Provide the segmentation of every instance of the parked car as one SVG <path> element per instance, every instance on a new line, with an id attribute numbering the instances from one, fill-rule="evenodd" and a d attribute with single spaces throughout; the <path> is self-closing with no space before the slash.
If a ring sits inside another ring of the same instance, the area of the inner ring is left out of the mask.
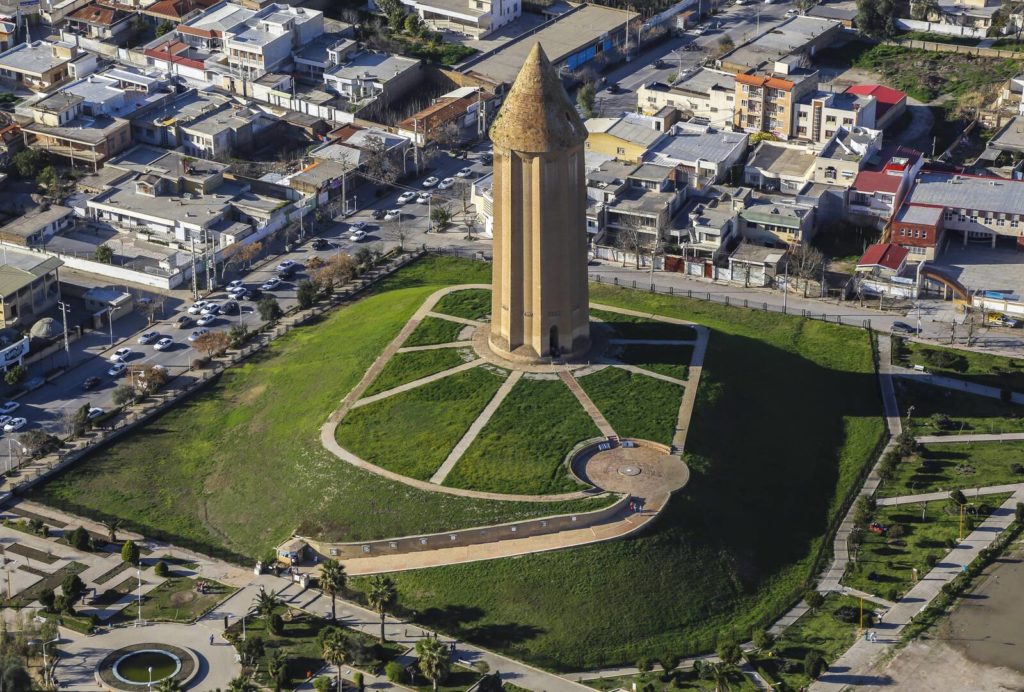
<path id="1" fill-rule="evenodd" d="M 439 179 L 434 176 L 430 176 L 421 183 L 424 188 L 431 188 L 435 186 L 439 183 Z"/>
<path id="2" fill-rule="evenodd" d="M 355 242 L 359 242 L 365 239 L 367 234 L 364 230 L 358 230 L 350 234 L 349 240 Z"/>
<path id="3" fill-rule="evenodd" d="M 144 333 L 138 337 L 137 342 L 142 345 L 148 344 L 154 341 L 159 338 L 159 333 L 155 331 L 150 331 Z"/>
<path id="4" fill-rule="evenodd" d="M 119 377 L 126 371 L 128 367 L 126 363 L 120 362 L 121 363 L 116 363 L 108 370 L 107 374 L 112 377 Z"/>
<path id="5" fill-rule="evenodd" d="M 910 334 L 917 334 L 917 329 L 906 323 L 899 321 L 895 321 L 892 326 L 892 331 Z"/>
<path id="6" fill-rule="evenodd" d="M 255 287 L 247 288 L 244 293 L 241 297 L 245 300 L 250 301 L 255 301 L 259 300 L 262 296 L 262 292 L 259 288 Z"/>
<path id="7" fill-rule="evenodd" d="M 481 163 L 485 165 L 491 165 L 493 162 L 493 154 L 489 152 L 481 153 L 480 159 Z"/>
<path id="8" fill-rule="evenodd" d="M 4 425 L 3 430 L 8 433 L 17 431 L 24 427 L 27 423 L 26 419 L 22 417 L 15 417 Z"/>
<path id="9" fill-rule="evenodd" d="M 293 260 L 284 260 L 275 267 L 275 271 L 279 272 L 287 270 L 296 264 Z"/>
<path id="10" fill-rule="evenodd" d="M 422 204 L 427 204 L 431 201 L 432 195 L 429 193 L 421 193 L 417 198 L 417 203 Z"/>
<path id="11" fill-rule="evenodd" d="M 228 291 L 228 295 L 236 300 L 243 296 L 249 290 L 243 287 L 238 287 Z"/>
<path id="12" fill-rule="evenodd" d="M 191 327 L 194 323 L 194 319 L 188 315 L 181 315 L 176 319 L 174 323 L 177 328 L 182 329 Z"/>
<path id="13" fill-rule="evenodd" d="M 455 182 L 454 178 L 449 177 L 443 179 L 437 186 L 439 190 L 446 190 L 454 186 Z"/>
<path id="14" fill-rule="evenodd" d="M 374 220 L 383 220 L 387 214 L 386 210 L 380 209 L 374 209 L 371 215 Z"/>
<path id="15" fill-rule="evenodd" d="M 201 328 L 194 331 L 189 335 L 188 340 L 190 342 L 194 342 L 210 331 L 205 328 Z"/>
<path id="16" fill-rule="evenodd" d="M 201 327 L 207 326 L 213 323 L 217 320 L 217 316 L 213 314 L 208 314 L 200 317 L 197 321 L 197 325 Z"/>
<path id="17" fill-rule="evenodd" d="M 266 281 L 259 287 L 263 290 L 274 290 L 281 283 L 281 279 L 276 277 L 272 277 Z"/>
<path id="18" fill-rule="evenodd" d="M 106 413 L 105 409 L 98 407 L 91 407 L 87 414 L 87 420 L 94 420 L 102 416 Z"/>
<path id="19" fill-rule="evenodd" d="M 3 415 L 1 416 L 0 417 L 0 429 L 2 429 L 2 426 L 9 422 L 12 418 L 11 416 Z"/>
<path id="20" fill-rule="evenodd" d="M 401 215 L 401 211 L 397 209 L 391 209 L 386 212 L 384 219 L 388 221 L 394 221 L 400 219 Z"/>
<path id="21" fill-rule="evenodd" d="M 1002 315 L 995 319 L 995 323 L 1003 327 L 1016 328 L 1022 323 L 1018 320 L 1009 317 L 1005 315 Z"/>
<path id="22" fill-rule="evenodd" d="M 293 264 L 285 269 L 278 272 L 278 277 L 282 280 L 291 280 L 298 272 L 299 265 Z"/>
<path id="23" fill-rule="evenodd" d="M 221 310 L 221 314 L 233 314 L 237 313 L 239 308 L 238 303 L 234 300 L 229 300 L 223 304 Z"/>
<path id="24" fill-rule="evenodd" d="M 88 391 L 93 389 L 101 383 L 101 378 L 93 376 L 94 377 L 90 377 L 83 381 L 82 386 L 83 391 Z"/>
<path id="25" fill-rule="evenodd" d="M 117 349 L 110 357 L 109 360 L 114 363 L 120 363 L 127 359 L 132 353 L 132 349 L 125 347 Z"/>
<path id="26" fill-rule="evenodd" d="M 887 526 L 880 524 L 876 522 L 872 522 L 869 526 L 869 530 L 874 533 L 881 535 L 886 534 L 888 530 Z"/>
<path id="27" fill-rule="evenodd" d="M 169 348 L 174 344 L 173 340 L 167 337 L 164 337 L 157 342 L 154 346 L 154 349 L 158 351 L 163 351 Z"/>
<path id="28" fill-rule="evenodd" d="M 187 312 L 192 315 L 198 315 L 208 302 L 204 300 L 201 300 L 196 302 L 188 308 Z"/>
<path id="29" fill-rule="evenodd" d="M 8 401 L 0 406 L 0 414 L 11 414 L 20 407 L 20 403 L 13 401 Z"/>
<path id="30" fill-rule="evenodd" d="M 209 302 L 201 311 L 201 316 L 214 315 L 219 314 L 221 308 L 219 303 L 215 302 Z"/>
<path id="31" fill-rule="evenodd" d="M 313 250 L 319 251 L 327 249 L 330 246 L 327 240 L 323 238 L 317 237 L 312 242 L 311 246 Z"/>
<path id="32" fill-rule="evenodd" d="M 668 66 L 667 65 L 664 60 L 660 59 L 656 59 L 653 64 L 653 67 L 657 69 L 663 69 Z"/>
<path id="33" fill-rule="evenodd" d="M 456 176 L 460 178 L 467 178 L 472 176 L 473 172 L 470 167 L 464 167 L 457 172 Z"/>
<path id="34" fill-rule="evenodd" d="M 407 204 L 415 199 L 416 193 L 412 191 L 406 191 L 401 194 L 397 199 L 397 203 L 401 205 Z"/>
<path id="35" fill-rule="evenodd" d="M 368 223 L 364 221 L 358 221 L 350 224 L 349 229 L 351 231 L 357 231 L 364 230 L 368 227 Z"/>
<path id="36" fill-rule="evenodd" d="M 244 287 L 244 281 L 240 279 L 235 279 L 237 280 L 233 280 L 227 284 L 226 289 L 229 292 L 236 289 Z"/>

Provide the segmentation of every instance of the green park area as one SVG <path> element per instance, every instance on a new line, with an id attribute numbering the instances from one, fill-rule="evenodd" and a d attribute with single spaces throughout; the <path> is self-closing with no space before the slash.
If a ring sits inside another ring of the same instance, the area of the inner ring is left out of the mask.
<path id="1" fill-rule="evenodd" d="M 192 622 L 232 594 L 236 589 L 208 579 L 198 580 L 190 577 L 172 576 L 142 596 L 142 618 L 148 621 Z M 134 600 L 119 612 L 117 621 L 132 622 L 138 618 L 138 602 Z M 130 590 L 138 583 L 132 579 L 126 579 L 121 586 Z M 202 590 L 198 589 L 200 580 L 203 584 Z M 119 589 L 111 589 L 116 593 Z"/>
<path id="2" fill-rule="evenodd" d="M 593 286 L 593 302 L 697 322 L 712 330 L 685 453 L 692 478 L 650 527 L 636 537 L 563 551 L 396 574 L 401 614 L 459 637 L 554 669 L 569 670 L 635 662 L 642 656 L 705 654 L 723 631 L 747 632 L 766 625 L 800 598 L 806 582 L 831 552 L 825 539 L 877 452 L 885 434 L 868 334 L 855 328 L 604 286 Z M 539 504 L 488 502 L 424 492 L 355 469 L 320 447 L 320 425 L 429 294 L 448 284 L 489 281 L 487 264 L 433 257 L 398 272 L 364 298 L 278 340 L 260 356 L 226 372 L 207 389 L 38 489 L 33 498 L 95 517 L 119 516 L 141 533 L 250 562 L 295 531 L 329 540 L 354 540 L 425 533 L 584 509 L 604 500 Z M 670 440 L 682 390 L 680 385 L 608 367 L 579 381 L 620 435 Z M 504 380 L 485 368 L 475 368 L 438 382 L 442 389 L 396 395 L 386 414 L 400 416 L 402 435 L 428 439 L 421 422 L 404 418 L 432 401 L 451 408 L 452 426 L 438 428 L 428 447 L 400 441 L 416 458 L 443 447 Z M 478 317 L 489 303 L 478 295 L 475 307 L 454 297 L 446 309 Z M 365 588 L 365 579 L 352 579 L 354 589 Z M 364 419 L 361 430 L 373 432 L 373 422 Z M 536 419 L 551 426 L 558 416 Z M 349 412 L 369 410 L 388 399 Z"/>
<path id="3" fill-rule="evenodd" d="M 429 480 L 497 391 L 505 378 L 487 369 L 477 367 L 351 410 L 335 431 L 339 444 L 368 461 L 400 474 L 422 480 Z"/>
<path id="4" fill-rule="evenodd" d="M 491 313 L 491 291 L 487 289 L 468 289 L 451 293 L 441 298 L 434 308 L 434 312 L 472 320 L 481 320 Z"/>
<path id="5" fill-rule="evenodd" d="M 894 362 L 907 367 L 914 365 L 924 366 L 929 372 L 976 383 L 999 389 L 1009 389 L 1016 392 L 1024 392 L 1024 359 L 1017 359 L 990 354 L 921 344 L 916 342 L 901 339 L 894 344 L 893 353 Z"/>
<path id="6" fill-rule="evenodd" d="M 34 491 L 33 498 L 90 517 L 123 519 L 132 530 L 248 565 L 295 531 L 334 540 L 364 540 L 471 527 L 594 508 L 593 502 L 553 503 L 497 503 L 423 492 L 355 468 L 324 450 L 319 439 L 319 426 L 431 292 L 449 284 L 489 279 L 488 265 L 449 258 L 435 258 L 415 264 L 379 284 L 369 297 L 330 313 L 318 323 L 291 331 L 260 355 L 226 371 L 214 384 Z"/>
<path id="7" fill-rule="evenodd" d="M 968 490 L 988 486 L 1024 482 L 1024 441 L 1004 441 L 996 442 L 929 444 L 923 445 L 919 451 L 897 464 L 892 478 L 883 482 L 878 491 L 878 497 L 888 497 L 958 489 L 968 494 Z"/>
<path id="8" fill-rule="evenodd" d="M 613 338 L 639 340 L 695 340 L 697 335 L 695 331 L 691 326 L 670 323 L 649 318 L 594 308 L 590 312 L 591 318 L 605 323 L 613 332 Z"/>
<path id="9" fill-rule="evenodd" d="M 656 373 L 677 379 L 684 380 L 688 377 L 689 364 L 692 358 L 693 346 L 654 344 L 630 344 L 620 346 L 616 358 L 624 363 L 637 366 Z"/>
<path id="10" fill-rule="evenodd" d="M 525 494 L 538 494 L 575 491 L 584 488 L 573 477 L 563 461 L 576 443 L 600 435 L 598 429 L 562 380 L 534 380 L 525 378 L 519 380 L 446 479 L 445 485 L 486 491 Z"/>
<path id="11" fill-rule="evenodd" d="M 905 422 L 909 420 L 908 429 L 916 436 L 956 436 L 970 434 L 995 434 L 1017 432 L 1024 432 L 1024 406 L 1008 403 L 994 398 L 975 395 L 917 382 L 910 378 L 895 378 L 895 386 L 900 412 Z"/>
<path id="12" fill-rule="evenodd" d="M 460 333 L 467 326 L 461 323 L 434 317 L 426 316 L 417 326 L 402 345 L 404 347 L 411 347 L 451 343 L 457 341 Z"/>
<path id="13" fill-rule="evenodd" d="M 388 390 L 398 386 L 457 366 L 467 361 L 461 357 L 458 349 L 446 348 L 401 353 L 397 353 L 392 357 L 367 389 L 364 395 L 368 396 Z"/>
<path id="14" fill-rule="evenodd" d="M 955 546 L 961 532 L 961 511 L 952 499 L 878 507 L 873 513 L 873 521 L 887 529 L 883 535 L 869 530 L 860 532 L 863 537 L 862 543 L 854 549 L 857 558 L 850 566 L 843 580 L 845 585 L 895 601 L 909 590 L 934 567 L 937 562 Z M 963 515 L 963 536 L 967 535 L 1009 497 L 1009 493 L 976 497 L 969 493 Z"/>

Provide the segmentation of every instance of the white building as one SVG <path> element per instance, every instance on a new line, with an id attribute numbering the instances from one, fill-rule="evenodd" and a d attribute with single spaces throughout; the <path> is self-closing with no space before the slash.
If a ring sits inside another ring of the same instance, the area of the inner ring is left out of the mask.
<path id="1" fill-rule="evenodd" d="M 521 0 L 402 0 L 403 4 L 435 30 L 456 32 L 476 39 L 484 37 L 501 27 L 517 19 L 521 13 Z"/>

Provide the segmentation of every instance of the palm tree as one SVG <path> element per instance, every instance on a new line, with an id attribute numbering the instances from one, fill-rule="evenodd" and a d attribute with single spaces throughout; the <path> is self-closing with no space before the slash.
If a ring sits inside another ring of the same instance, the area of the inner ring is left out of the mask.
<path id="1" fill-rule="evenodd" d="M 370 589 L 367 595 L 368 603 L 380 615 L 380 642 L 385 643 L 385 610 L 394 604 L 397 598 L 397 590 L 394 581 L 386 575 L 376 575 L 370 579 Z"/>
<path id="2" fill-rule="evenodd" d="M 117 518 L 111 518 L 102 521 L 101 524 L 108 530 L 108 541 L 111 543 L 116 543 L 117 537 L 117 532 L 124 524 L 123 519 Z"/>
<path id="3" fill-rule="evenodd" d="M 343 565 L 336 560 L 332 559 L 328 559 L 322 564 L 320 579 L 322 589 L 332 597 L 332 620 L 336 620 L 336 596 L 345 592 L 347 581 L 347 575 Z"/>
<path id="4" fill-rule="evenodd" d="M 424 676 L 431 681 L 434 692 L 437 691 L 439 683 L 443 681 L 449 673 L 451 664 L 448 647 L 436 638 L 427 638 L 417 641 L 416 647 L 419 669 Z"/>
<path id="5" fill-rule="evenodd" d="M 275 690 L 280 690 L 280 680 L 282 673 L 287 667 L 287 657 L 284 652 L 279 649 L 274 649 L 268 659 L 268 672 L 271 679 L 275 686 Z"/>
<path id="6" fill-rule="evenodd" d="M 728 692 L 731 688 L 729 682 L 729 676 L 732 671 L 732 666 L 721 662 L 707 664 L 707 668 L 710 672 L 710 679 L 714 682 L 716 692 Z"/>
<path id="7" fill-rule="evenodd" d="M 269 621 L 275 610 L 282 602 L 279 596 L 279 592 L 267 592 L 262 585 L 260 590 L 254 599 L 253 604 L 253 610 L 260 616 Z"/>
<path id="8" fill-rule="evenodd" d="M 249 679 L 242 676 L 238 676 L 230 681 L 227 692 L 258 692 L 258 689 L 254 683 Z"/>
<path id="9" fill-rule="evenodd" d="M 159 692 L 181 692 L 182 689 L 179 683 L 173 678 L 166 678 L 157 684 L 156 691 Z"/>
<path id="10" fill-rule="evenodd" d="M 343 691 L 342 667 L 351 660 L 351 647 L 350 642 L 346 634 L 340 630 L 334 630 L 323 640 L 323 657 L 326 662 L 336 667 L 337 683 L 337 688 L 339 692 Z"/>

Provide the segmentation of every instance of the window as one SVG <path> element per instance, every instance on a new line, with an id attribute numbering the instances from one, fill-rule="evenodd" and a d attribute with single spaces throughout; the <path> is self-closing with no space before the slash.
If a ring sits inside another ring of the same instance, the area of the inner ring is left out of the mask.
<path id="1" fill-rule="evenodd" d="M 853 119 L 851 118 L 843 118 L 843 120 L 842 121 L 844 125 L 849 126 L 853 124 Z"/>
<path id="2" fill-rule="evenodd" d="M 622 147 L 618 147 L 617 150 L 617 154 L 620 155 L 624 155 L 626 154 L 626 150 Z"/>
<path id="3" fill-rule="evenodd" d="M 1020 222 L 1016 219 L 1012 219 L 1010 223 L 1010 227 L 1013 228 L 1018 228 Z"/>
<path id="4" fill-rule="evenodd" d="M 1002 218 L 1000 218 L 996 220 L 996 225 L 1002 228 L 1005 224 L 1005 220 Z"/>
<path id="5" fill-rule="evenodd" d="M 826 179 L 836 179 L 837 175 L 837 168 L 830 166 L 824 169 L 824 175 Z"/>
<path id="6" fill-rule="evenodd" d="M 749 86 L 745 84 L 743 85 L 742 86 L 742 92 L 745 93 L 749 93 Z"/>
<path id="7" fill-rule="evenodd" d="M 837 119 L 836 116 L 832 115 L 828 115 L 827 117 L 826 115 L 826 123 L 835 123 Z"/>
<path id="8" fill-rule="evenodd" d="M 946 210 L 944 216 L 945 220 L 948 221 L 952 221 L 953 219 L 953 212 L 949 210 Z"/>

